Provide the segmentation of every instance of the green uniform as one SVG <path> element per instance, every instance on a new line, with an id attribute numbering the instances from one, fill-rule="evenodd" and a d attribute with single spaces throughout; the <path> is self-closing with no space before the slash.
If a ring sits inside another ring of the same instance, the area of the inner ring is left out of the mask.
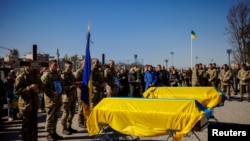
<path id="1" fill-rule="evenodd" d="M 77 94 L 78 110 L 78 114 L 77 112 L 78 119 L 78 123 L 80 127 L 82 127 L 86 124 L 84 122 L 83 107 L 83 103 L 81 99 L 81 89 L 82 89 L 80 85 L 78 88 L 77 86 Z M 81 68 L 80 68 L 76 71 L 75 75 L 76 81 L 80 81 L 82 82 L 83 73 L 83 69 Z"/>
<path id="2" fill-rule="evenodd" d="M 60 74 L 57 72 L 53 72 L 50 70 L 46 70 L 41 77 L 42 84 L 44 93 L 44 98 L 46 114 L 47 114 L 46 119 L 45 129 L 47 133 L 48 136 L 54 136 L 56 135 L 57 123 L 61 108 L 62 103 L 61 94 L 57 95 L 54 95 L 54 92 L 59 88 L 56 88 L 55 82 L 59 82 L 60 83 L 56 83 L 60 85 L 61 82 L 61 86 L 58 87 L 61 87 L 63 89 L 61 78 Z"/>
<path id="3" fill-rule="evenodd" d="M 107 97 L 116 96 L 117 96 L 118 91 L 118 87 L 115 81 L 115 79 L 119 79 L 118 78 L 117 74 L 114 68 L 106 68 L 104 71 L 104 77 L 106 84 L 106 91 Z"/>
<path id="4" fill-rule="evenodd" d="M 61 120 L 61 123 L 64 131 L 65 130 L 71 129 L 72 121 L 73 117 L 74 117 L 76 105 L 77 97 L 76 88 L 73 84 L 73 83 L 75 80 L 75 76 L 70 72 L 63 71 L 61 75 L 63 86 L 64 84 L 64 93 L 62 95 L 63 108 L 63 112 Z"/>
<path id="5" fill-rule="evenodd" d="M 244 69 L 240 69 L 238 73 L 237 77 L 240 81 L 239 86 L 240 84 L 240 100 L 243 100 L 243 91 L 244 87 L 246 90 L 247 95 L 248 93 L 248 100 L 250 100 L 250 94 L 249 87 L 250 73 L 249 71 Z"/>
<path id="6" fill-rule="evenodd" d="M 192 74 L 192 85 L 193 87 L 198 86 L 200 86 L 199 78 L 199 74 L 197 69 L 193 69 Z"/>
<path id="7" fill-rule="evenodd" d="M 102 89 L 103 77 L 101 71 L 100 72 L 99 68 L 93 68 L 92 73 L 92 86 L 93 88 L 91 98 L 91 105 L 90 109 L 93 109 L 94 105 L 95 106 L 101 101 L 102 97 Z"/>
<path id="8" fill-rule="evenodd" d="M 227 99 L 230 100 L 231 100 L 230 87 L 230 82 L 232 77 L 232 73 L 231 70 L 227 69 L 229 70 L 224 70 L 220 71 L 219 78 L 221 86 L 221 90 L 225 93 L 226 93 Z"/>
<path id="9" fill-rule="evenodd" d="M 217 83 L 218 75 L 216 74 L 218 74 L 216 70 L 217 69 L 209 69 L 207 70 L 208 80 L 208 85 L 211 86 L 218 88 L 217 87 Z"/>
<path id="10" fill-rule="evenodd" d="M 206 70 L 204 69 L 202 69 L 202 73 L 203 71 L 200 81 L 201 84 L 199 85 L 204 86 L 208 86 L 208 75 Z"/>
<path id="11" fill-rule="evenodd" d="M 32 122 L 31 116 L 32 118 L 31 112 L 33 109 L 33 100 L 31 95 L 34 94 L 31 89 L 32 82 L 31 77 L 31 73 L 27 71 L 21 71 L 23 72 L 19 73 L 14 84 L 14 88 L 16 93 L 19 97 L 18 103 L 19 111 L 20 115 L 21 115 L 23 120 L 22 123 L 22 135 L 23 141 L 31 141 L 33 136 L 34 136 L 32 130 L 31 125 L 32 127 L 31 120 Z M 36 94 L 35 96 L 37 96 Z"/>

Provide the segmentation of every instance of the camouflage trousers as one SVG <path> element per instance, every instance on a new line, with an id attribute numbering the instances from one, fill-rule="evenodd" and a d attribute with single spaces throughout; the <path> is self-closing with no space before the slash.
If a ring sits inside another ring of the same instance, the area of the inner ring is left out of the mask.
<path id="1" fill-rule="evenodd" d="M 81 91 L 78 87 L 77 89 L 77 93 L 78 105 L 78 113 L 77 114 L 78 118 L 78 122 L 79 126 L 80 124 L 84 125 L 84 121 L 83 108 L 83 103 L 81 99 Z"/>
<path id="2" fill-rule="evenodd" d="M 116 96 L 117 96 L 119 88 L 118 90 L 118 87 L 116 85 L 112 86 L 108 85 L 106 85 L 106 91 L 107 97 Z"/>
<path id="3" fill-rule="evenodd" d="M 243 97 L 244 92 L 243 92 L 245 88 L 246 95 L 247 94 L 248 95 L 247 98 L 250 99 L 250 91 L 249 84 L 244 85 L 240 84 L 240 96 L 241 100 Z"/>
<path id="4" fill-rule="evenodd" d="M 96 92 L 91 95 L 90 109 L 92 110 L 102 99 L 102 97 L 101 92 Z"/>
<path id="5" fill-rule="evenodd" d="M 56 102 L 53 106 L 49 107 L 45 107 L 46 113 L 47 114 L 46 118 L 45 129 L 47 133 L 47 135 L 52 135 L 56 133 L 57 122 L 60 114 L 61 109 L 61 105 L 59 101 L 57 104 Z"/>
<path id="6" fill-rule="evenodd" d="M 212 87 L 218 88 L 218 86 L 216 81 L 213 81 L 209 82 L 208 86 L 209 85 L 210 86 L 214 86 Z"/>
<path id="7" fill-rule="evenodd" d="M 31 123 L 32 121 L 31 116 L 32 118 L 31 111 L 25 111 L 24 113 L 23 111 L 22 117 L 23 121 L 22 119 L 22 127 L 21 131 L 22 135 L 22 140 L 25 141 L 32 141 L 33 136 L 34 132 L 32 132 L 32 128 L 30 127 L 32 127 L 32 123 Z"/>
<path id="8" fill-rule="evenodd" d="M 75 113 L 76 103 L 76 101 L 72 100 L 73 101 L 65 102 L 64 102 L 62 106 L 63 108 L 63 112 L 61 120 L 61 122 L 63 129 L 67 129 L 71 127 L 73 118 Z"/>
<path id="9" fill-rule="evenodd" d="M 230 85 L 221 85 L 221 89 L 226 95 L 229 100 L 231 95 L 230 92 Z"/>

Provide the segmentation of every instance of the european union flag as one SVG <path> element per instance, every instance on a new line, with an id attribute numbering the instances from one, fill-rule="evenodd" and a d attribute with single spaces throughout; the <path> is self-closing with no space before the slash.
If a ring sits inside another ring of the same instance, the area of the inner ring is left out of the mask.
<path id="1" fill-rule="evenodd" d="M 191 39 L 195 39 L 196 38 L 196 34 L 192 29 L 191 34 Z"/>

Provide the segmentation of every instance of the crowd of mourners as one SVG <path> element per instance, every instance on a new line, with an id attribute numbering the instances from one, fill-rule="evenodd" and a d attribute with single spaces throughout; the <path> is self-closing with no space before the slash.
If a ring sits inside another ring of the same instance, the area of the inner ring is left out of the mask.
<path id="1" fill-rule="evenodd" d="M 227 101 L 231 101 L 232 95 L 231 97 L 232 92 L 235 95 L 239 94 L 239 102 L 243 101 L 243 94 L 247 93 L 248 102 L 250 102 L 249 86 L 250 82 L 250 70 L 246 64 L 235 64 L 232 68 L 225 64 L 220 67 L 215 64 L 217 63 L 211 63 L 206 65 L 199 63 L 200 64 L 195 64 L 194 68 L 182 69 L 176 69 L 173 65 L 169 68 L 165 68 L 164 66 L 160 65 L 155 66 L 149 65 L 145 65 L 144 68 L 133 67 L 126 71 L 123 67 L 121 70 L 117 69 L 118 78 L 123 81 L 122 87 L 127 87 L 131 90 L 123 94 L 121 93 L 117 96 L 123 96 L 128 94 L 132 96 L 137 96 L 141 97 L 144 91 L 151 87 L 158 87 L 162 86 L 169 87 L 206 87 L 211 86 L 216 88 L 224 92 L 227 97 Z M 127 78 L 123 77 L 126 73 Z M 137 90 L 138 87 L 141 90 Z"/>
<path id="2" fill-rule="evenodd" d="M 63 127 L 62 134 L 70 135 L 78 131 L 72 128 L 72 122 L 76 106 L 78 106 L 78 125 L 83 128 L 86 128 L 86 115 L 84 115 L 84 103 L 82 99 L 82 83 L 84 71 L 84 60 L 81 61 L 81 67 L 73 73 L 72 68 L 72 62 L 68 61 L 65 61 L 63 70 L 58 70 L 58 65 L 56 60 L 50 60 L 48 63 L 48 67 L 41 68 L 37 79 L 37 83 L 31 82 L 31 76 L 32 68 L 29 66 L 25 66 L 21 72 L 10 71 L 5 79 L 0 81 L 0 98 L 1 118 L 6 114 L 3 111 L 3 106 L 6 102 L 8 107 L 7 114 L 9 122 L 19 118 L 23 119 L 22 128 L 22 136 L 23 140 L 27 141 L 32 139 L 32 132 L 30 128 L 31 120 L 30 112 L 32 109 L 32 103 L 31 94 L 37 94 L 39 98 L 39 110 L 47 114 L 46 119 L 45 131 L 47 132 L 47 140 L 49 141 L 62 139 L 64 138 L 56 133 L 56 124 L 59 117 L 58 112 L 62 111 L 61 123 Z M 230 67 L 226 64 L 220 67 L 213 63 L 206 65 L 200 63 L 195 65 L 194 68 L 182 69 L 176 69 L 173 65 L 169 68 L 165 68 L 165 66 L 159 65 L 154 66 L 145 64 L 143 68 L 136 66 L 129 68 L 123 67 L 117 68 L 114 60 L 109 60 L 108 64 L 104 66 L 101 65 L 98 59 L 94 58 L 92 61 L 91 75 L 92 85 L 92 93 L 90 96 L 90 108 L 94 108 L 104 97 L 143 97 L 144 91 L 151 87 L 204 87 L 211 86 L 221 90 L 226 96 L 228 101 L 231 101 L 233 95 L 238 95 L 238 101 L 240 102 L 244 100 L 243 96 L 246 92 L 248 102 L 250 102 L 250 92 L 249 88 L 250 84 L 250 70 L 246 64 L 236 64 L 232 67 Z M 1 126 L 3 126 L 3 122 L 1 119 Z"/>

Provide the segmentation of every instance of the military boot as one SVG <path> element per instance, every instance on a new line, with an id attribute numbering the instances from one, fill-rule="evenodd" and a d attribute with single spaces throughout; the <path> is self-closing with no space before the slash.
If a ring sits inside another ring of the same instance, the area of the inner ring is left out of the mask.
<path id="1" fill-rule="evenodd" d="M 84 128 L 84 124 L 80 123 L 79 122 L 79 127 L 82 128 Z"/>
<path id="2" fill-rule="evenodd" d="M 68 135 L 72 134 L 70 130 L 68 129 L 63 129 L 62 134 Z"/>
<path id="3" fill-rule="evenodd" d="M 237 101 L 242 102 L 243 101 L 243 97 L 242 97 Z"/>
<path id="4" fill-rule="evenodd" d="M 70 127 L 67 129 L 72 133 L 77 133 L 78 131 Z"/>
<path id="5" fill-rule="evenodd" d="M 55 140 L 62 140 L 64 138 L 56 133 L 54 133 L 53 136 Z"/>
<path id="6" fill-rule="evenodd" d="M 47 136 L 47 141 L 55 141 L 55 138 L 50 134 L 48 135 Z"/>

